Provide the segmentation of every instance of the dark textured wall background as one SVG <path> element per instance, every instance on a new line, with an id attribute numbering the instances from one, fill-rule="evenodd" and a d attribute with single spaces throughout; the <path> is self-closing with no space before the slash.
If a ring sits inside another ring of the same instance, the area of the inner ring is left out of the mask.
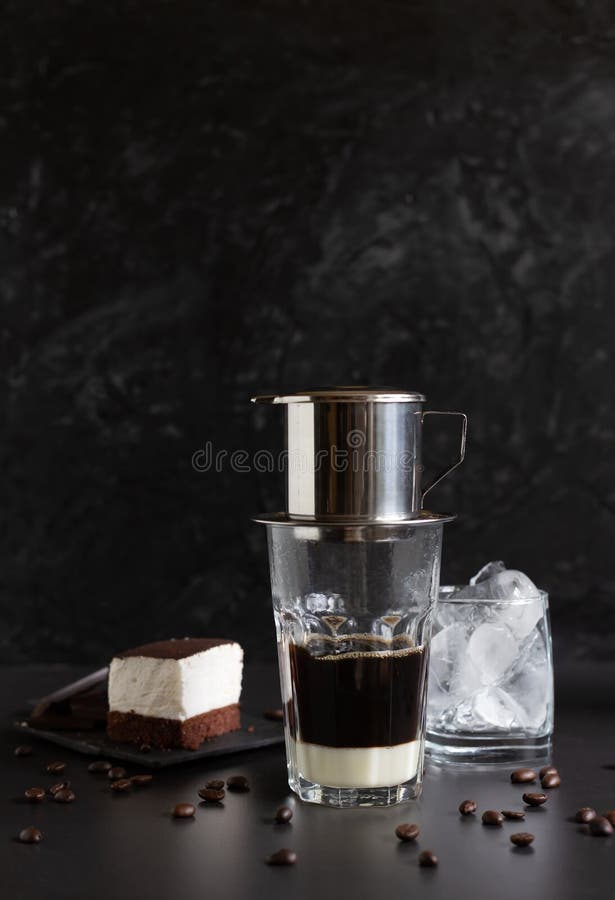
<path id="1" fill-rule="evenodd" d="M 219 449 L 279 447 L 282 432 L 278 412 L 252 409 L 247 398 L 259 390 L 292 389 L 338 382 L 387 383 L 426 391 L 432 408 L 464 409 L 470 414 L 471 433 L 466 466 L 434 496 L 434 507 L 460 513 L 446 534 L 444 580 L 463 579 L 487 559 L 502 557 L 551 591 L 559 654 L 611 654 L 615 621 L 614 335 L 615 233 L 615 10 L 611 4 L 563 0 L 551 3 L 241 2 L 190 0 L 106 3 L 3 3 L 0 114 L 0 273 L 2 388 L 0 535 L 0 641 L 5 659 L 100 661 L 116 648 L 159 636 L 205 633 L 238 635 L 253 654 L 269 655 L 273 648 L 264 537 L 248 516 L 280 505 L 280 479 L 264 475 L 196 473 L 191 454 L 209 440 Z M 446 449 L 434 425 L 429 438 L 434 459 Z"/>

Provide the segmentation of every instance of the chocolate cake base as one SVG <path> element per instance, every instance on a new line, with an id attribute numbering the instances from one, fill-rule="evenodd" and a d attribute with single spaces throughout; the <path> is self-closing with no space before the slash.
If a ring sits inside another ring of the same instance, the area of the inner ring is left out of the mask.
<path id="1" fill-rule="evenodd" d="M 107 733 L 110 739 L 120 742 L 143 744 L 162 749 L 181 748 L 195 750 L 206 740 L 241 728 L 239 704 L 231 704 L 190 718 L 184 721 L 146 716 L 130 713 L 110 711 L 107 717 Z"/>

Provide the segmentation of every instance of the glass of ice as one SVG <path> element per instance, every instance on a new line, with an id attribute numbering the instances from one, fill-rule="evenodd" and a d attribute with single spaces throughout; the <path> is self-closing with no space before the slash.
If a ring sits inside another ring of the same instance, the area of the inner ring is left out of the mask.
<path id="1" fill-rule="evenodd" d="M 488 761 L 538 758 L 550 754 L 553 729 L 553 664 L 547 593 L 539 589 L 522 573 L 505 569 L 502 563 L 490 563 L 465 587 L 441 587 L 434 617 L 430 656 L 427 715 L 427 751 L 434 759 Z"/>

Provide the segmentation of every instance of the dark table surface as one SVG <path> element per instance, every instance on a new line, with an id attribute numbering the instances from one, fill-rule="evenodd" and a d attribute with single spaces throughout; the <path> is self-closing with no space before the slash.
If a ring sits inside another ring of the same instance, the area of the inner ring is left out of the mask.
<path id="1" fill-rule="evenodd" d="M 475 798 L 479 809 L 521 808 L 522 787 L 511 785 L 508 772 L 514 767 L 443 769 L 428 764 L 422 800 L 389 809 L 334 810 L 295 802 L 287 789 L 283 746 L 206 762 L 198 761 L 154 774 L 154 784 L 124 797 L 111 794 L 105 780 L 87 773 L 88 758 L 36 740 L 31 758 L 15 758 L 12 750 L 19 740 L 10 729 L 13 714 L 27 699 L 50 691 L 82 674 L 84 669 L 43 666 L 0 669 L 0 708 L 4 762 L 0 769 L 3 840 L 0 844 L 1 893 L 11 900 L 95 900 L 99 898 L 164 900 L 196 897 L 213 898 L 362 898 L 395 897 L 448 898 L 602 898 L 614 895 L 615 837 L 593 839 L 569 819 L 581 805 L 595 806 L 599 811 L 615 808 L 615 667 L 584 664 L 557 673 L 558 704 L 554 759 L 562 775 L 562 787 L 550 792 L 546 807 L 527 814 L 524 823 L 506 822 L 503 828 L 483 828 L 478 817 L 461 818 L 456 810 L 461 799 Z M 207 778 L 246 774 L 252 786 L 250 794 L 227 795 L 223 809 L 198 806 L 195 820 L 172 820 L 168 811 L 179 801 L 198 802 L 197 791 Z M 78 799 L 71 806 L 49 802 L 34 806 L 21 800 L 25 787 L 50 785 L 53 777 L 42 773 L 47 761 L 63 759 Z M 244 697 L 246 704 L 260 710 L 278 702 L 276 674 L 272 667 L 248 668 Z M 299 855 L 295 868 L 270 868 L 262 860 L 280 847 L 292 847 Z M 417 845 L 400 845 L 393 832 L 399 822 L 416 822 L 421 830 Z M 20 829 L 32 823 L 45 833 L 41 845 L 22 845 L 14 840 Z M 532 850 L 518 852 L 509 841 L 509 833 L 529 829 L 536 837 Z M 272 814 L 282 802 L 295 806 L 294 818 L 290 826 L 273 825 Z M 419 869 L 416 861 L 421 848 L 436 850 L 441 862 L 436 870 Z"/>

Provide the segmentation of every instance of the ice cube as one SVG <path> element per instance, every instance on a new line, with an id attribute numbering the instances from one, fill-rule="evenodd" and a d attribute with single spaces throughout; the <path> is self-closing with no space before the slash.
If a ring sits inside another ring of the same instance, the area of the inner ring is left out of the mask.
<path id="1" fill-rule="evenodd" d="M 476 693 L 473 698 L 472 711 L 475 725 L 510 731 L 524 727 L 526 718 L 524 710 L 514 697 L 501 688 L 497 687 L 488 687 Z"/>
<path id="2" fill-rule="evenodd" d="M 523 600 L 540 597 L 540 592 L 528 576 L 517 570 L 508 570 L 501 561 L 488 563 L 474 576 L 470 580 L 469 584 L 456 589 L 453 593 L 454 597 L 460 599 L 495 600 Z"/>
<path id="3" fill-rule="evenodd" d="M 510 677 L 503 686 L 507 693 L 514 697 L 524 712 L 524 727 L 538 734 L 544 732 L 553 699 L 553 686 L 548 656 L 543 633 L 537 629 L 522 649 L 522 654 Z"/>
<path id="4" fill-rule="evenodd" d="M 470 584 L 457 589 L 450 595 L 456 600 L 477 600 L 477 606 L 484 601 L 503 601 L 497 605 L 484 605 L 483 612 L 490 620 L 508 626 L 517 640 L 522 640 L 530 634 L 543 614 L 543 605 L 540 592 L 527 576 L 516 570 L 501 569 L 502 563 L 489 563 L 472 579 Z"/>
<path id="5" fill-rule="evenodd" d="M 516 638 L 520 642 L 529 636 L 543 616 L 543 603 L 540 597 L 523 601 L 515 601 L 499 605 L 494 612 L 494 616 L 500 622 L 507 625 Z"/>
<path id="6" fill-rule="evenodd" d="M 449 594 L 449 597 L 455 600 L 487 600 L 491 599 L 490 581 L 474 584 L 470 584 L 457 587 Z"/>
<path id="7" fill-rule="evenodd" d="M 488 585 L 494 599 L 500 599 L 504 602 L 494 608 L 494 618 L 511 629 L 517 640 L 521 641 L 530 634 L 542 616 L 543 610 L 543 603 L 538 589 L 530 579 L 522 572 L 515 570 L 504 570 L 498 572 L 481 584 Z"/>
<path id="8" fill-rule="evenodd" d="M 467 648 L 467 655 L 473 666 L 478 671 L 481 683 L 486 686 L 493 684 L 509 669 L 517 657 L 519 650 L 518 644 L 511 630 L 504 625 L 498 625 L 490 623 L 483 623 L 477 627 L 471 636 Z"/>
<path id="9" fill-rule="evenodd" d="M 482 582 L 490 579 L 496 575 L 506 570 L 506 567 L 503 561 L 492 561 L 483 566 L 476 575 L 470 579 L 469 584 L 473 586 Z"/>
<path id="10" fill-rule="evenodd" d="M 537 598 L 541 595 L 538 589 L 527 575 L 517 570 L 506 570 L 496 574 L 487 581 L 481 583 L 490 585 L 493 595 L 493 599 L 512 600 L 525 600 L 531 598 Z"/>
<path id="11" fill-rule="evenodd" d="M 468 630 L 462 623 L 456 623 L 439 630 L 432 639 L 430 649 L 430 665 L 428 685 L 428 696 L 427 715 L 429 727 L 442 727 L 442 723 L 453 717 L 457 706 L 478 683 L 477 675 L 471 682 L 469 674 L 464 674 L 464 669 L 468 664 L 467 656 Z"/>
<path id="12" fill-rule="evenodd" d="M 435 634 L 431 641 L 430 652 L 430 692 L 433 683 L 433 687 L 445 692 L 449 691 L 467 647 L 468 642 L 466 628 L 460 623 L 447 626 Z"/>

